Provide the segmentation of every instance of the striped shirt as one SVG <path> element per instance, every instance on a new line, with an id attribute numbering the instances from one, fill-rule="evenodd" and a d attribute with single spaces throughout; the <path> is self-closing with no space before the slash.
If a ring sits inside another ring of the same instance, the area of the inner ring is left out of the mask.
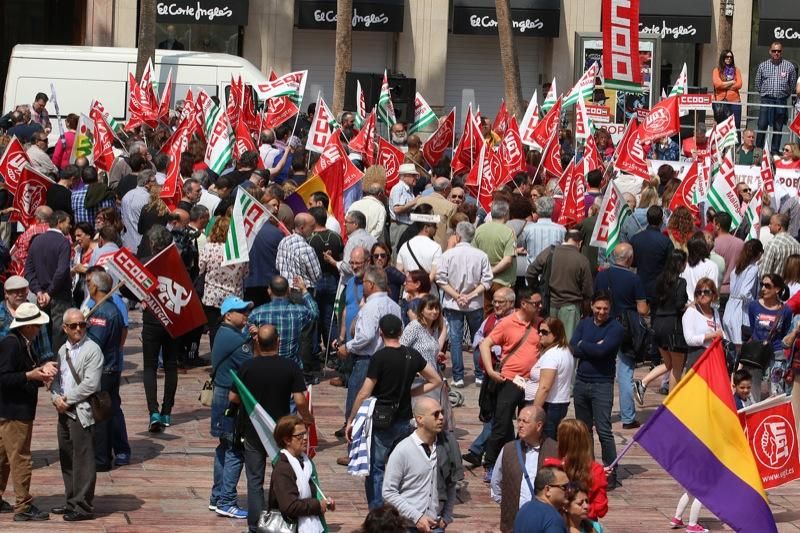
<path id="1" fill-rule="evenodd" d="M 276 266 L 280 274 L 291 284 L 295 277 L 301 277 L 309 289 L 314 287 L 316 282 L 321 277 L 321 267 L 316 253 L 303 236 L 295 233 L 282 239 L 278 246 L 276 258 Z"/>
<path id="2" fill-rule="evenodd" d="M 349 461 L 347 470 L 350 475 L 362 477 L 368 476 L 370 472 L 370 454 L 372 435 L 372 414 L 376 401 L 376 397 L 368 397 L 359 407 L 354 418 L 352 429 L 352 440 L 348 450 Z"/>
<path id="3" fill-rule="evenodd" d="M 797 73 L 794 66 L 788 60 L 782 59 L 780 63 L 776 64 L 771 60 L 767 60 L 759 64 L 756 75 L 756 83 L 759 93 L 762 97 L 770 97 L 780 99 L 785 99 L 794 92 L 797 79 Z"/>

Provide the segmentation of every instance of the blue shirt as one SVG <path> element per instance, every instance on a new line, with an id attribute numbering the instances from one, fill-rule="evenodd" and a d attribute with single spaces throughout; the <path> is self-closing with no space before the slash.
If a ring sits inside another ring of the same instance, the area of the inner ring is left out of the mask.
<path id="1" fill-rule="evenodd" d="M 360 308 L 359 304 L 363 296 L 363 280 L 353 276 L 346 283 L 343 295 L 346 313 L 345 318 L 345 339 L 349 341 L 353 338 L 351 332 L 354 320 Z"/>
<path id="2" fill-rule="evenodd" d="M 39 363 L 54 359 L 55 357 L 49 337 L 47 334 L 47 326 L 41 328 L 40 332 L 34 340 L 33 345 L 34 353 L 38 354 Z M 10 332 L 10 326 L 14 318 L 8 310 L 5 300 L 0 305 L 0 338 L 7 336 Z"/>
<path id="3" fill-rule="evenodd" d="M 121 343 L 124 324 L 121 313 L 115 304 L 110 299 L 100 304 L 87 320 L 88 324 L 87 334 L 100 348 L 104 357 L 103 372 L 120 372 L 122 368 Z"/>
<path id="4" fill-rule="evenodd" d="M 269 222 L 265 222 L 257 233 L 252 246 L 249 251 L 249 271 L 244 283 L 244 288 L 257 287 L 267 287 L 272 277 L 278 274 L 276 263 L 278 245 L 284 236 L 280 230 Z"/>
<path id="5" fill-rule="evenodd" d="M 600 325 L 595 324 L 594 318 L 590 316 L 581 320 L 574 331 L 570 344 L 574 355 L 578 359 L 577 370 L 577 377 L 583 381 L 596 383 L 609 382 L 613 383 L 615 375 L 615 368 L 616 356 L 622 343 L 624 332 L 622 325 L 616 319 L 610 318 L 604 323 Z"/>
<path id="6" fill-rule="evenodd" d="M 646 300 L 646 295 L 642 282 L 637 274 L 626 268 L 614 265 L 607 269 L 600 271 L 595 280 L 594 287 L 594 291 L 607 291 L 611 294 L 613 299 L 611 313 L 612 317 L 618 317 L 625 311 L 636 310 L 637 301 L 642 301 Z"/>
<path id="7" fill-rule="evenodd" d="M 238 329 L 226 323 L 222 323 L 217 331 L 211 353 L 212 365 L 212 371 L 214 375 L 214 385 L 220 387 L 231 388 L 233 382 L 230 370 L 237 371 L 244 362 L 252 358 L 252 352 L 251 347 L 252 341 L 248 333 Z"/>
<path id="8" fill-rule="evenodd" d="M 567 531 L 564 520 L 556 509 L 551 505 L 541 502 L 538 498 L 534 498 L 522 506 L 517 514 L 514 524 L 514 533 L 567 533 Z"/>
<path id="9" fill-rule="evenodd" d="M 670 239 L 661 232 L 660 228 L 653 226 L 648 226 L 645 230 L 631 237 L 630 242 L 634 252 L 633 266 L 636 267 L 638 275 L 642 282 L 648 299 L 652 301 L 655 297 L 656 280 L 663 270 L 666 263 L 674 248 Z"/>

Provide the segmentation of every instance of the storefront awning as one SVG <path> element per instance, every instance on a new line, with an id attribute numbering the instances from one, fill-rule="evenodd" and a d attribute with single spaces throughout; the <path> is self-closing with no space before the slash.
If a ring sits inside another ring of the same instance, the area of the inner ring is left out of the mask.
<path id="1" fill-rule="evenodd" d="M 354 31 L 399 32 L 403 31 L 404 8 L 405 0 L 353 0 L 353 18 L 352 23 Z M 336 24 L 337 4 L 336 0 L 300 0 L 298 4 L 297 27 L 303 29 L 316 29 L 335 30 Z"/>
<path id="2" fill-rule="evenodd" d="M 660 35 L 663 43 L 710 43 L 711 39 L 712 17 L 712 9 L 711 0 L 641 0 L 640 7 L 640 32 Z"/>
<path id="3" fill-rule="evenodd" d="M 511 0 L 510 4 L 513 28 L 515 35 L 543 37 L 558 37 L 560 24 L 560 0 Z M 453 25 L 452 30 L 454 34 L 473 34 L 494 35 L 498 34 L 495 5 L 495 0 L 453 0 Z"/>
<path id="4" fill-rule="evenodd" d="M 759 0 L 758 46 L 768 46 L 774 41 L 779 41 L 785 46 L 795 47 L 800 46 L 800 0 Z"/>
<path id="5" fill-rule="evenodd" d="M 248 17 L 248 0 L 167 0 L 157 2 L 156 22 L 161 23 L 186 24 L 213 24 L 243 26 L 247 25 Z"/>

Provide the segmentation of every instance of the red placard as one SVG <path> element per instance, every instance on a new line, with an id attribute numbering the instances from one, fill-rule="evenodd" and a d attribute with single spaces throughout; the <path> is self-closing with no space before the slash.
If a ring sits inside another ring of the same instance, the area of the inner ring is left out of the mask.
<path id="1" fill-rule="evenodd" d="M 740 413 L 740 417 L 744 418 L 745 432 L 757 465 L 764 489 L 774 488 L 800 478 L 800 459 L 798 451 L 795 419 L 789 397 L 783 396 L 778 400 L 771 399 L 760 403 L 768 404 L 762 408 L 752 407 L 750 411 Z"/>

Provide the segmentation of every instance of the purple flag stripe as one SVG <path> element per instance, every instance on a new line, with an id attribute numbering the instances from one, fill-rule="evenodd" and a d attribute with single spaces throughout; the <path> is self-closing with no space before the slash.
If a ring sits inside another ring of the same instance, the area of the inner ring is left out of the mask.
<path id="1" fill-rule="evenodd" d="M 636 440 L 663 468 L 691 494 L 696 497 L 713 513 L 736 531 L 768 533 L 778 531 L 768 504 L 756 490 L 726 468 L 702 442 L 667 409 L 662 406 L 658 408 L 645 427 L 637 433 Z M 741 459 L 751 461 L 752 457 Z"/>

